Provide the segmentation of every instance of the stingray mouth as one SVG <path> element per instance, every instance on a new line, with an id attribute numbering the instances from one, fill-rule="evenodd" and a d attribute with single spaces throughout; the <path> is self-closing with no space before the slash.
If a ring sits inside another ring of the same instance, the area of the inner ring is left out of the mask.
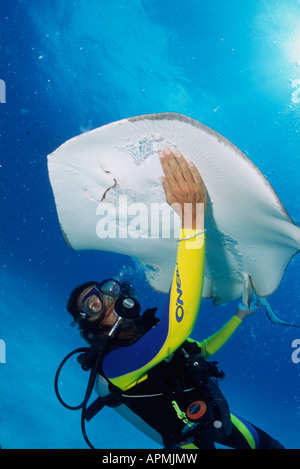
<path id="1" fill-rule="evenodd" d="M 86 192 L 89 199 L 93 202 L 97 204 L 101 203 L 106 201 L 107 193 L 108 195 L 109 191 L 116 187 L 118 184 L 117 180 L 114 178 L 112 178 L 114 182 L 113 183 L 113 184 L 106 189 L 105 190 L 102 195 L 102 190 L 100 193 L 100 189 L 95 189 L 92 191 L 85 188 L 85 192 Z"/>
<path id="2" fill-rule="evenodd" d="M 106 197 L 109 191 L 113 189 L 117 184 L 117 180 L 114 178 L 113 177 L 114 183 L 111 187 L 107 188 L 103 194 L 102 199 L 101 197 L 101 202 L 105 201 L 106 199 Z"/>

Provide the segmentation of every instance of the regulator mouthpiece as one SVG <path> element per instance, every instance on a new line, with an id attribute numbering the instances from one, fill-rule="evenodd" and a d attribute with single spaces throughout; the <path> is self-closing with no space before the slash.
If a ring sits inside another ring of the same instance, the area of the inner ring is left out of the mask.
<path id="1" fill-rule="evenodd" d="M 135 298 L 127 297 L 119 297 L 115 303 L 115 310 L 117 314 L 121 317 L 125 319 L 132 319 L 138 317 L 139 313 L 140 313 L 141 307 L 139 303 Z"/>

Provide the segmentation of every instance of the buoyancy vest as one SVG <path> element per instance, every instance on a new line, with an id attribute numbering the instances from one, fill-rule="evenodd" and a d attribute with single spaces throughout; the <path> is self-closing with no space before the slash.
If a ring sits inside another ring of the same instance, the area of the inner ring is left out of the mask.
<path id="1" fill-rule="evenodd" d="M 207 438 L 213 441 L 227 437 L 232 432 L 232 426 L 228 404 L 218 385 L 218 381 L 226 375 L 218 369 L 215 362 L 208 362 L 201 357 L 201 350 L 197 343 L 186 340 L 168 359 L 164 360 L 150 370 L 146 378 L 128 390 L 124 391 L 107 382 L 106 390 L 86 411 L 86 420 L 90 420 L 104 405 L 115 407 L 123 404 L 144 421 L 149 426 L 161 435 L 164 446 L 169 448 Z"/>
<path id="2" fill-rule="evenodd" d="M 197 343 L 188 339 L 177 350 L 150 370 L 144 380 L 124 391 L 114 385 L 105 377 L 101 366 L 103 354 L 107 347 L 86 347 L 77 349 L 67 355 L 58 368 L 55 378 L 55 388 L 58 399 L 66 407 L 73 410 L 82 409 L 81 427 L 83 435 L 88 445 L 93 448 L 85 432 L 85 421 L 90 421 L 104 406 L 115 407 L 117 412 L 158 443 L 170 448 L 180 446 L 187 442 L 217 441 L 228 436 L 232 430 L 229 408 L 226 400 L 219 388 L 217 381 L 225 376 L 217 367 L 215 362 L 206 361 L 201 355 L 201 349 Z M 72 407 L 68 405 L 61 399 L 58 388 L 59 374 L 66 361 L 76 353 L 81 353 L 77 359 L 84 371 L 91 370 L 90 377 L 84 401 L 80 405 Z M 159 321 L 155 316 L 156 307 L 143 313 L 139 326 L 142 335 Z M 93 403 L 87 406 L 93 387 L 99 396 Z M 121 342 L 112 347 L 122 346 Z"/>

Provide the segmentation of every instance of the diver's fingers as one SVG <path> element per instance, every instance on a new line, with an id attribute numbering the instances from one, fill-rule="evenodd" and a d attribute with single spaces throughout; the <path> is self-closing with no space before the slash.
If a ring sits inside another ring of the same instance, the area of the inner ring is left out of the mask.
<path id="1" fill-rule="evenodd" d="M 176 150 L 173 153 L 171 149 L 167 148 L 162 151 L 158 152 L 161 160 L 162 167 L 166 176 L 169 177 L 169 176 L 174 177 L 174 182 L 183 182 L 182 178 L 191 186 L 196 183 L 203 186 L 204 184 L 201 176 L 198 170 L 195 165 L 191 162 L 187 162 L 185 158 L 180 151 Z"/>
<path id="2" fill-rule="evenodd" d="M 168 181 L 166 177 L 160 177 L 160 179 L 162 183 L 165 194 L 166 199 L 167 203 L 171 205 L 171 204 L 175 202 L 175 198 L 174 197 Z"/>
<path id="3" fill-rule="evenodd" d="M 168 147 L 159 153 L 161 161 L 162 167 L 166 177 L 175 191 L 179 187 L 185 187 L 187 192 L 192 192 L 193 186 L 195 183 L 190 169 L 187 162 L 183 156 L 179 151 L 175 150 L 174 152 Z"/>
<path id="4" fill-rule="evenodd" d="M 259 299 L 257 299 L 252 302 L 251 302 L 249 310 L 250 309 L 254 311 L 252 312 L 257 312 L 260 308 L 262 304 L 261 303 Z"/>
<path id="5" fill-rule="evenodd" d="M 190 169 L 192 178 L 198 189 L 198 193 L 200 198 L 200 201 L 205 204 L 204 205 L 205 210 L 206 210 L 207 202 L 207 193 L 205 185 L 201 176 L 196 166 L 191 162 L 189 162 L 188 165 Z"/>
<path id="6" fill-rule="evenodd" d="M 195 163 L 191 162 L 192 161 L 188 162 L 189 170 L 194 182 L 198 185 L 200 185 L 204 186 L 204 183 L 202 178 L 197 168 L 194 164 Z"/>
<path id="7" fill-rule="evenodd" d="M 165 178 L 161 179 L 164 183 L 164 188 L 167 200 L 167 202 L 171 204 L 176 202 L 181 204 L 188 203 L 204 203 L 204 210 L 206 210 L 207 200 L 206 190 L 203 181 L 199 172 L 194 164 L 190 162 L 188 163 L 182 154 L 177 150 L 173 151 L 168 147 L 159 152 L 160 159 Z"/>
<path id="8" fill-rule="evenodd" d="M 180 193 L 182 188 L 182 184 L 187 185 L 179 165 L 175 158 L 174 154 L 172 152 L 168 147 L 162 151 L 159 152 L 159 155 L 163 171 L 165 176 L 160 178 L 162 183 L 166 198 L 167 203 L 172 206 L 175 211 L 181 216 L 181 210 L 180 205 L 182 197 Z M 188 187 L 186 192 L 189 193 Z"/>
<path id="9" fill-rule="evenodd" d="M 181 171 L 181 173 L 183 177 L 190 187 L 195 183 L 191 166 L 189 165 L 185 158 L 181 153 L 180 151 L 176 150 L 172 153 L 175 157 Z"/>
<path id="10" fill-rule="evenodd" d="M 172 154 L 171 150 L 167 149 L 164 150 L 159 152 L 159 154 L 160 160 L 165 177 L 167 180 L 170 186 L 176 187 L 177 183 L 176 178 L 176 169 L 174 169 L 173 155 Z"/>
<path id="11" fill-rule="evenodd" d="M 189 192 L 193 199 L 198 202 L 204 203 L 204 207 L 206 210 L 207 200 L 207 195 L 205 186 L 202 178 L 196 166 L 191 162 L 187 162 L 185 158 L 180 151 L 176 150 L 172 154 L 171 150 L 168 154 L 168 164 L 172 171 L 177 184 L 178 185 L 175 190 L 179 187 L 184 188 Z"/>

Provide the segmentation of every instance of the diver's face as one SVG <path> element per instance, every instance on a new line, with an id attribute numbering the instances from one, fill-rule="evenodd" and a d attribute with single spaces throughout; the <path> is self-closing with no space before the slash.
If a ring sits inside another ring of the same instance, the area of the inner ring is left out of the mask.
<path id="1" fill-rule="evenodd" d="M 101 326 L 113 326 L 117 319 L 117 316 L 115 312 L 114 307 L 115 299 L 106 295 L 101 293 L 95 294 L 89 296 L 84 305 L 85 309 L 89 312 L 88 321 L 93 322 L 97 320 L 102 316 Z M 82 301 L 95 286 L 90 286 L 83 290 L 78 299 L 78 307 L 81 311 L 83 307 Z"/>
<path id="2" fill-rule="evenodd" d="M 86 307 L 93 317 L 96 313 L 98 313 L 102 312 L 103 308 L 103 302 L 101 299 L 100 295 L 98 295 L 94 294 L 89 297 L 87 301 Z"/>

